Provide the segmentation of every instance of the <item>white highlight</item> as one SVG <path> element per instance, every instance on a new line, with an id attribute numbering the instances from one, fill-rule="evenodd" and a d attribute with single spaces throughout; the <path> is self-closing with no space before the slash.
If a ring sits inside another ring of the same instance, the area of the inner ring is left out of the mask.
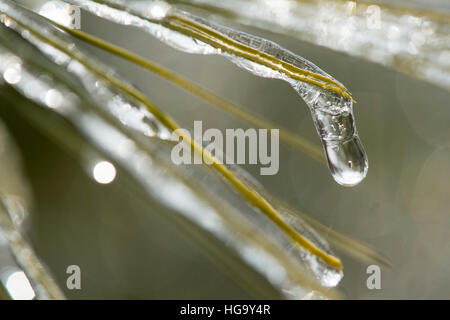
<path id="1" fill-rule="evenodd" d="M 169 8 L 168 6 L 164 6 L 159 4 L 156 4 L 152 6 L 150 10 L 151 17 L 155 18 L 156 19 L 161 19 L 165 17 Z"/>
<path id="2" fill-rule="evenodd" d="M 3 75 L 4 78 L 6 82 L 7 82 L 10 84 L 17 84 L 21 79 L 21 70 L 20 66 L 13 66 L 6 69 L 6 70 Z"/>
<path id="3" fill-rule="evenodd" d="M 56 22 L 65 26 L 71 28 L 79 29 L 80 12 L 79 8 L 72 5 L 59 0 L 55 1 L 48 1 L 40 8 L 39 13 L 41 15 Z"/>
<path id="4" fill-rule="evenodd" d="M 161 20 L 165 18 L 167 14 L 171 7 L 171 5 L 166 2 L 162 1 L 158 1 L 154 2 L 149 5 L 148 3 L 139 1 L 134 1 L 129 5 L 132 7 L 143 13 L 145 15 L 151 19 L 157 20 Z"/>
<path id="5" fill-rule="evenodd" d="M 93 172 L 93 176 L 95 180 L 99 183 L 104 184 L 108 184 L 112 182 L 115 178 L 116 174 L 116 170 L 114 166 L 114 165 L 107 161 L 102 161 L 97 163 L 94 167 Z"/>
<path id="6" fill-rule="evenodd" d="M 51 89 L 46 93 L 45 98 L 45 103 L 46 103 L 48 107 L 52 108 L 56 108 L 55 109 L 60 107 L 63 101 L 63 97 L 59 91 L 55 89 Z"/>
<path id="7" fill-rule="evenodd" d="M 35 297 L 35 293 L 31 285 L 24 272 L 20 271 L 15 271 L 9 275 L 6 281 L 5 285 L 8 292 L 12 299 L 17 300 L 31 300 Z"/>

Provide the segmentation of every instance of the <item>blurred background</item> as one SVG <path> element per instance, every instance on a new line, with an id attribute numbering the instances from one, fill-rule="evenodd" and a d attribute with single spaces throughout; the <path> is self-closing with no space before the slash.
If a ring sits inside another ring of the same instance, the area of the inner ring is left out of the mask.
<path id="1" fill-rule="evenodd" d="M 230 26 L 271 40 L 311 61 L 344 84 L 352 93 L 355 100 L 354 111 L 358 130 L 369 158 L 369 172 L 365 180 L 355 187 L 345 188 L 335 183 L 327 169 L 286 144 L 280 143 L 280 170 L 276 176 L 261 176 L 257 165 L 243 165 L 268 191 L 336 230 L 366 242 L 387 256 L 392 262 L 392 269 L 381 265 L 381 290 L 369 290 L 366 285 L 368 264 L 360 263 L 336 250 L 344 265 L 344 277 L 338 287 L 348 299 L 450 299 L 450 124 L 450 91 L 391 70 L 377 64 L 288 36 L 230 22 Z M 244 290 L 236 280 L 188 239 L 179 235 L 177 227 L 153 212 L 171 211 L 160 204 L 142 201 L 138 193 L 123 184 L 120 169 L 111 184 L 99 184 L 76 160 L 10 108 L 0 108 L 0 115 L 18 146 L 25 174 L 31 186 L 33 203 L 26 233 L 38 254 L 49 268 L 69 299 L 125 298 L 166 299 L 222 299 L 260 298 L 257 294 Z M 246 109 L 291 130 L 319 146 L 319 141 L 307 106 L 290 86 L 282 81 L 258 78 L 220 57 L 185 54 L 170 47 L 142 32 L 110 23 L 83 11 L 81 23 L 82 30 L 151 59 Z M 247 124 L 228 115 L 143 69 L 83 43 L 77 43 L 100 61 L 111 66 L 148 96 L 183 127 L 191 130 L 195 120 L 203 120 L 203 128 L 248 128 Z M 82 290 L 66 290 L 67 265 L 79 265 L 82 271 Z M 278 294 L 265 279 L 256 277 L 271 293 L 270 297 L 277 298 Z M 28 102 L 17 95 L 13 99 L 16 104 Z"/>

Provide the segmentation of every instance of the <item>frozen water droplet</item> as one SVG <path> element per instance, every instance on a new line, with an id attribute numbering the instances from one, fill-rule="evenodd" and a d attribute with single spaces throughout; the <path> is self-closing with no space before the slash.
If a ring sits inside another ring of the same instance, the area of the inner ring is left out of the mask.
<path id="1" fill-rule="evenodd" d="M 323 144 L 327 160 L 328 166 L 335 181 L 344 186 L 353 186 L 361 182 L 367 174 L 368 168 L 368 160 L 363 146 L 358 135 L 354 121 L 352 106 L 352 101 L 349 99 L 345 99 L 321 92 L 318 97 L 314 102 L 309 104 L 316 127 Z"/>
<path id="2" fill-rule="evenodd" d="M 365 151 L 358 136 L 355 135 L 349 140 L 342 142 L 338 142 L 324 141 L 324 146 L 327 158 L 328 166 L 335 181 L 344 186 L 354 186 L 364 179 L 368 170 L 368 163 Z"/>

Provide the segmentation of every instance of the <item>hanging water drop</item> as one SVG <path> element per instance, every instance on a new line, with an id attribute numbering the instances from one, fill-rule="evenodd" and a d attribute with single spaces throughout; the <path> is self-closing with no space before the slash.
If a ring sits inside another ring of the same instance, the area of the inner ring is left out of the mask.
<path id="1" fill-rule="evenodd" d="M 355 136 L 348 141 L 340 142 L 332 142 L 324 141 L 324 146 L 327 158 L 328 166 L 335 181 L 344 186 L 353 186 L 361 182 L 366 176 L 368 169 L 368 163 L 367 158 L 360 140 L 358 136 Z M 336 148 L 336 143 L 339 146 Z"/>
<path id="2" fill-rule="evenodd" d="M 328 93 L 320 92 L 315 101 L 309 101 L 305 100 L 309 105 L 316 128 L 321 139 L 330 171 L 335 181 L 341 185 L 346 186 L 354 186 L 361 182 L 367 174 L 368 168 L 368 162 L 366 153 L 357 132 L 354 120 L 352 106 L 352 100 L 341 97 Z"/>

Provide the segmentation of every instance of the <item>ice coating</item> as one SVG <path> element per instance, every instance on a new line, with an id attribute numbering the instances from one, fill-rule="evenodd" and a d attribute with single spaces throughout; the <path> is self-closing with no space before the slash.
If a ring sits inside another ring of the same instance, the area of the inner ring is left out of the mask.
<path id="1" fill-rule="evenodd" d="M 225 1 L 209 0 L 184 0 L 182 5 L 200 9 L 208 8 L 207 11 L 217 17 L 261 29 L 292 36 L 298 39 L 322 46 L 370 61 L 432 83 L 446 90 L 450 90 L 450 61 L 449 57 L 450 43 L 449 38 L 450 18 L 449 1 L 445 0 L 407 0 L 393 1 L 381 0 L 365 1 L 319 0 L 298 1 L 294 0 L 271 1 L 251 0 L 229 0 Z M 367 19 L 371 16 L 377 19 Z"/>
<path id="2" fill-rule="evenodd" d="M 299 94 L 308 106 L 323 146 L 329 169 L 336 182 L 344 186 L 354 186 L 364 179 L 368 170 L 368 162 L 366 154 L 356 129 L 352 107 L 352 99 L 347 89 L 338 81 L 309 61 L 281 47 L 274 42 L 226 27 L 218 25 L 180 10 L 163 1 L 132 1 L 104 0 L 86 1 L 70 0 L 69 2 L 77 5 L 99 16 L 121 24 L 136 26 L 146 31 L 172 47 L 189 53 L 204 54 L 217 54 L 225 57 L 237 65 L 260 77 L 273 78 L 287 81 Z"/>

